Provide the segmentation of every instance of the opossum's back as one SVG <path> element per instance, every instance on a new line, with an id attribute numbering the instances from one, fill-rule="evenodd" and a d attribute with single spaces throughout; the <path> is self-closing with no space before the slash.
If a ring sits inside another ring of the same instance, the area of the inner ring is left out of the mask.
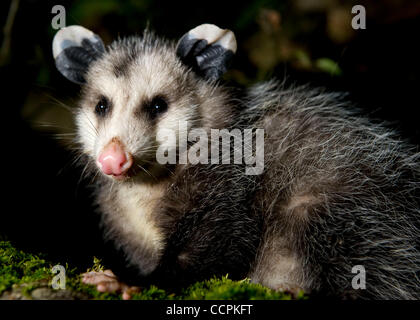
<path id="1" fill-rule="evenodd" d="M 257 201 L 262 207 L 268 225 L 278 224 L 279 228 L 268 226 L 267 230 L 283 230 L 283 235 L 290 239 L 290 246 L 299 251 L 307 280 L 313 289 L 345 293 L 351 289 L 352 267 L 363 264 L 367 274 L 369 290 L 359 294 L 375 298 L 405 298 L 420 297 L 418 275 L 420 263 L 419 245 L 419 234 L 420 158 L 412 146 L 398 140 L 392 131 L 361 116 L 357 116 L 339 95 L 301 88 L 282 90 L 272 83 L 255 91 L 247 119 L 255 118 L 256 127 L 262 127 L 266 130 L 265 151 L 265 170 L 262 190 Z"/>

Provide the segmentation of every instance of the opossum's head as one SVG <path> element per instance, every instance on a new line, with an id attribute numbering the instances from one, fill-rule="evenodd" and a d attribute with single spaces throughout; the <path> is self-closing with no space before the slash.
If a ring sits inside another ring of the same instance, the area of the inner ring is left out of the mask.
<path id="1" fill-rule="evenodd" d="M 204 24 L 191 30 L 181 38 L 177 44 L 159 38 L 147 31 L 140 37 L 133 37 L 116 40 L 106 48 L 99 36 L 80 26 L 71 26 L 61 29 L 56 35 L 53 42 L 53 53 L 58 70 L 71 81 L 82 85 L 82 99 L 76 113 L 76 123 L 78 130 L 78 139 L 84 152 L 104 175 L 120 180 L 135 176 L 154 175 L 164 171 L 156 159 L 156 151 L 161 148 L 168 151 L 181 146 L 181 142 L 170 139 L 163 132 L 169 130 L 179 135 L 179 123 L 185 121 L 190 125 L 200 121 L 200 106 L 207 104 L 210 110 L 216 81 L 226 71 L 227 65 L 236 50 L 236 39 L 230 30 L 223 30 L 214 25 Z"/>

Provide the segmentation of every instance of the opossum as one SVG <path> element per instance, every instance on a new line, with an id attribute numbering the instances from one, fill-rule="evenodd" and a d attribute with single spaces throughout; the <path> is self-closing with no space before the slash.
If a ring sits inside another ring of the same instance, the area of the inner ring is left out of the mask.
<path id="1" fill-rule="evenodd" d="M 227 274 L 233 279 L 245 278 L 273 289 L 327 297 L 371 299 L 420 299 L 419 268 L 420 264 L 419 235 L 420 156 L 415 147 L 401 139 L 395 131 L 360 114 L 343 94 L 307 86 L 287 85 L 275 79 L 243 89 L 230 88 L 221 79 L 237 49 L 236 39 L 232 31 L 209 24 L 203 24 L 189 31 L 176 42 L 163 39 L 148 29 L 140 36 L 121 38 L 105 46 L 99 36 L 79 25 L 62 28 L 53 39 L 53 53 L 58 70 L 68 79 L 82 86 L 80 103 L 74 111 L 81 156 L 94 181 L 96 200 L 102 218 L 105 239 L 114 245 L 123 267 L 116 276 L 130 284 L 154 284 L 171 287 L 183 286 L 194 281 Z M 253 140 L 227 143 L 232 148 L 224 161 L 214 162 L 212 156 L 224 156 L 217 150 L 212 154 L 201 147 L 198 152 L 209 162 L 179 161 L 205 138 L 182 140 L 194 128 L 202 128 L 208 135 L 208 141 L 220 146 L 220 137 L 210 135 L 213 129 L 246 131 Z M 119 286 L 109 284 L 109 273 L 86 275 L 85 282 L 97 285 L 100 290 L 113 290 Z M 262 151 L 263 163 L 234 161 L 235 151 L 243 155 L 247 149 L 254 161 Z M 156 154 L 163 149 L 163 156 L 175 155 L 176 163 L 160 163 Z M 164 134 L 169 130 L 178 134 L 175 140 Z M 258 130 L 263 132 L 263 146 L 257 136 Z"/>

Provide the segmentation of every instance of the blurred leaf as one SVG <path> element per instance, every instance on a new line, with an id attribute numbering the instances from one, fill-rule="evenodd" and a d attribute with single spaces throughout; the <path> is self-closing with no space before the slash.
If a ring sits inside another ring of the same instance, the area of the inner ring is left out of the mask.
<path id="1" fill-rule="evenodd" d="M 295 53 L 296 64 L 300 67 L 306 69 L 307 69 L 311 68 L 312 62 L 311 64 L 311 59 L 309 55 L 306 51 L 302 50 L 296 50 Z"/>
<path id="2" fill-rule="evenodd" d="M 336 76 L 338 76 L 342 74 L 342 72 L 340 68 L 336 62 L 328 58 L 320 58 L 316 60 L 315 63 L 316 68 L 317 68 L 322 71 L 330 74 Z"/>

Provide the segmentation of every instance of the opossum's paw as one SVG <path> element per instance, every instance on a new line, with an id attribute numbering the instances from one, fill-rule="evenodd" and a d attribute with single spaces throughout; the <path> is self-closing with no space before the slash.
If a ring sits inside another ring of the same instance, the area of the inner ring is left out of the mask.
<path id="1" fill-rule="evenodd" d="M 297 286 L 293 286 L 281 285 L 276 288 L 277 291 L 280 291 L 291 295 L 293 299 L 295 299 L 300 296 L 301 293 L 305 291 L 301 288 Z"/>
<path id="2" fill-rule="evenodd" d="M 106 271 L 96 272 L 95 271 L 84 273 L 83 275 L 82 282 L 91 285 L 95 285 L 99 292 L 118 293 L 122 293 L 122 298 L 125 300 L 130 300 L 133 293 L 136 293 L 140 291 L 140 287 L 129 286 L 124 283 L 119 281 L 117 277 L 115 276 L 111 270 L 104 270 Z"/>

